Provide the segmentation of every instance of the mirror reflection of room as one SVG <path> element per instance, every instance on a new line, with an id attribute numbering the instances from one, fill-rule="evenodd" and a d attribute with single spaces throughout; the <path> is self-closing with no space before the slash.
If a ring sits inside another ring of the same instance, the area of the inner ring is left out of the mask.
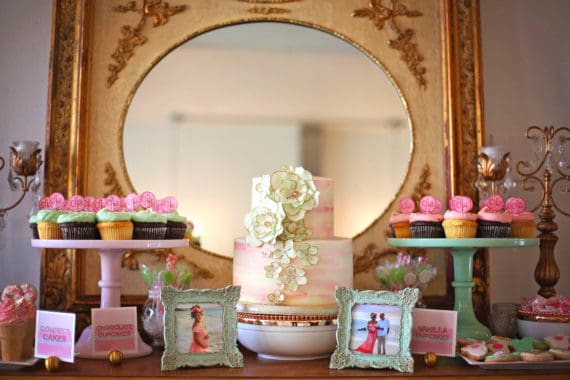
<path id="1" fill-rule="evenodd" d="M 283 165 L 302 166 L 316 175 L 335 179 L 335 236 L 352 237 L 361 232 L 380 216 L 399 189 L 406 175 L 411 152 L 411 127 L 400 95 L 387 75 L 378 75 L 382 68 L 362 52 L 347 42 L 324 32 L 306 27 L 277 23 L 252 23 L 221 28 L 197 36 L 172 51 L 151 70 L 134 95 L 125 120 L 123 135 L 123 151 L 128 174 L 136 192 L 151 189 L 158 194 L 177 194 L 179 209 L 194 225 L 202 248 L 231 257 L 233 237 L 243 235 L 243 218 L 250 206 L 251 184 L 248 178 L 259 176 Z"/>

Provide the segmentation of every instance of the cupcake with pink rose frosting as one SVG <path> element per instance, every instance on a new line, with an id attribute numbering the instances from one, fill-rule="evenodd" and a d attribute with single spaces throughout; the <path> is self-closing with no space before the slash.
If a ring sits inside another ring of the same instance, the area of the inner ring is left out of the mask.
<path id="1" fill-rule="evenodd" d="M 510 237 L 515 238 L 532 238 L 536 236 L 536 224 L 534 216 L 531 212 L 525 211 L 526 206 L 525 202 L 522 198 L 510 197 L 505 203 L 505 208 L 512 216 Z"/>
<path id="2" fill-rule="evenodd" d="M 406 197 L 399 200 L 399 211 L 395 211 L 390 215 L 389 222 L 393 237 L 398 238 L 411 238 L 410 220 L 409 222 L 410 214 L 415 211 L 415 203 L 412 198 Z"/>
<path id="3" fill-rule="evenodd" d="M 441 215 L 442 205 L 439 200 L 431 196 L 424 196 L 420 201 L 419 207 L 420 211 L 419 213 L 412 213 L 409 218 L 412 238 L 441 238 L 445 237 L 444 231 L 442 226 L 443 216 Z"/>
<path id="4" fill-rule="evenodd" d="M 21 285 L 8 285 L 2 292 L 0 304 L 0 336 L 1 358 L 4 361 L 22 361 L 33 357 L 33 343 L 35 328 L 35 321 L 37 292 L 34 286 L 29 284 Z"/>
<path id="5" fill-rule="evenodd" d="M 470 212 L 473 207 L 473 201 L 469 197 L 457 195 L 452 197 L 449 201 L 449 209 L 444 213 L 442 225 L 447 238 L 475 238 L 477 231 L 477 214 Z"/>
<path id="6" fill-rule="evenodd" d="M 493 194 L 484 201 L 482 203 L 482 207 L 478 213 L 478 218 L 477 237 L 484 238 L 508 238 L 510 234 L 512 217 L 510 213 L 503 210 L 504 202 L 503 197 L 497 194 Z"/>

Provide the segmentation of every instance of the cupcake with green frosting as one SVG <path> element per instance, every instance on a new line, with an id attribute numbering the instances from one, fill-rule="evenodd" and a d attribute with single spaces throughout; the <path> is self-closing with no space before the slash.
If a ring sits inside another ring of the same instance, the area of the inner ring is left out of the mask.
<path id="1" fill-rule="evenodd" d="M 131 219 L 132 217 L 130 213 L 126 212 L 111 211 L 106 208 L 98 210 L 97 215 L 97 229 L 98 229 L 102 240 L 132 240 L 134 227 Z"/>
<path id="2" fill-rule="evenodd" d="M 132 220 L 134 228 L 133 233 L 133 239 L 142 240 L 158 240 L 165 239 L 167 228 L 167 220 L 166 216 L 147 209 L 136 212 L 132 214 Z"/>
<path id="3" fill-rule="evenodd" d="M 37 215 L 35 214 L 29 218 L 29 227 L 30 227 L 32 231 L 33 239 L 39 239 L 39 234 L 37 224 Z"/>
<path id="4" fill-rule="evenodd" d="M 187 225 L 186 226 L 187 218 L 181 215 L 176 211 L 175 212 L 164 214 L 167 219 L 167 224 L 166 222 L 167 229 L 165 239 L 183 239 L 186 231 Z"/>
<path id="5" fill-rule="evenodd" d="M 63 239 L 62 232 L 58 223 L 57 224 L 57 220 L 59 216 L 66 213 L 66 211 L 44 209 L 39 211 L 36 215 L 36 220 L 38 231 L 38 235 L 39 239 L 56 240 Z"/>
<path id="6" fill-rule="evenodd" d="M 63 239 L 68 240 L 95 240 L 100 238 L 97 226 L 97 215 L 93 212 L 80 211 L 76 212 L 70 212 L 60 215 L 57 220 L 62 232 Z"/>

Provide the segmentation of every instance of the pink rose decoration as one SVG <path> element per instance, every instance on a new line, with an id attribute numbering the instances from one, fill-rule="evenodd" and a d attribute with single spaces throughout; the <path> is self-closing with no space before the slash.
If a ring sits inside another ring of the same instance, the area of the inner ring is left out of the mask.
<path id="1" fill-rule="evenodd" d="M 178 206 L 178 203 L 175 197 L 169 196 L 159 201 L 161 210 L 160 212 L 165 213 L 171 213 L 176 211 Z"/>
<path id="2" fill-rule="evenodd" d="M 95 209 L 95 198 L 92 196 L 88 196 L 84 197 L 84 210 L 90 212 L 95 212 L 99 210 Z"/>
<path id="3" fill-rule="evenodd" d="M 108 210 L 113 212 L 120 211 L 122 206 L 121 204 L 121 200 L 119 196 L 113 194 L 108 196 L 107 196 L 104 201 L 104 205 Z"/>
<path id="4" fill-rule="evenodd" d="M 105 198 L 96 198 L 94 202 L 94 211 L 96 212 L 100 210 L 105 207 Z"/>
<path id="5" fill-rule="evenodd" d="M 440 201 L 435 198 L 431 196 L 424 196 L 420 201 L 420 211 L 425 214 L 436 214 L 441 213 L 442 209 L 442 206 Z"/>
<path id="6" fill-rule="evenodd" d="M 408 214 L 413 213 L 415 209 L 415 203 L 412 198 L 408 197 L 404 197 L 406 198 L 402 198 L 399 202 L 399 209 L 401 213 Z"/>
<path id="7" fill-rule="evenodd" d="M 50 208 L 50 201 L 49 197 L 45 196 L 41 198 L 39 202 L 39 208 L 42 209 L 46 209 Z"/>
<path id="8" fill-rule="evenodd" d="M 77 212 L 85 210 L 84 209 L 85 203 L 84 198 L 80 195 L 74 195 L 68 200 L 67 205 L 67 209 L 71 211 Z"/>
<path id="9" fill-rule="evenodd" d="M 141 193 L 139 197 L 140 203 L 140 205 L 144 208 L 148 209 L 152 209 L 156 201 L 156 199 L 153 193 L 148 191 Z"/>
<path id="10" fill-rule="evenodd" d="M 64 197 L 61 193 L 55 192 L 57 193 L 52 193 L 49 197 L 50 208 L 54 210 L 63 210 L 65 207 L 66 201 Z"/>
<path id="11" fill-rule="evenodd" d="M 462 196 L 453 196 L 449 201 L 449 207 L 451 210 L 465 213 L 471 211 L 473 207 L 473 202 L 470 197 Z"/>
<path id="12" fill-rule="evenodd" d="M 525 202 L 522 198 L 510 197 L 505 203 L 505 209 L 511 213 L 514 214 L 520 214 L 525 211 L 526 206 Z"/>
<path id="13" fill-rule="evenodd" d="M 139 197 L 137 194 L 131 193 L 126 196 L 124 200 L 125 202 L 125 206 L 128 210 L 133 211 L 140 207 L 140 202 Z"/>
<path id="14" fill-rule="evenodd" d="M 503 197 L 497 194 L 494 194 L 490 196 L 483 202 L 483 206 L 486 206 L 490 211 L 497 212 L 502 210 L 504 205 L 504 202 Z"/>

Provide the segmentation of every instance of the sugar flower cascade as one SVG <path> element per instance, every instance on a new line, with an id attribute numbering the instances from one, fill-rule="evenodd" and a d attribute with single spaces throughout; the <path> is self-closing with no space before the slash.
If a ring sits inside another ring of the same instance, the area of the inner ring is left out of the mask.
<path id="1" fill-rule="evenodd" d="M 316 187 L 311 173 L 301 167 L 286 166 L 279 170 L 274 172 L 270 175 L 264 175 L 254 187 L 254 207 L 245 217 L 244 222 L 248 233 L 247 244 L 253 247 L 257 247 L 267 244 L 267 248 L 262 251 L 263 255 L 271 261 L 264 267 L 266 277 L 274 279 L 278 288 L 267 296 L 267 301 L 271 304 L 278 304 L 283 302 L 285 298 L 284 292 L 296 292 L 300 286 L 307 284 L 307 280 L 304 268 L 317 264 L 318 260 L 318 248 L 304 241 L 312 235 L 312 231 L 306 227 L 304 221 L 305 213 L 317 207 L 319 200 L 319 192 Z"/>

